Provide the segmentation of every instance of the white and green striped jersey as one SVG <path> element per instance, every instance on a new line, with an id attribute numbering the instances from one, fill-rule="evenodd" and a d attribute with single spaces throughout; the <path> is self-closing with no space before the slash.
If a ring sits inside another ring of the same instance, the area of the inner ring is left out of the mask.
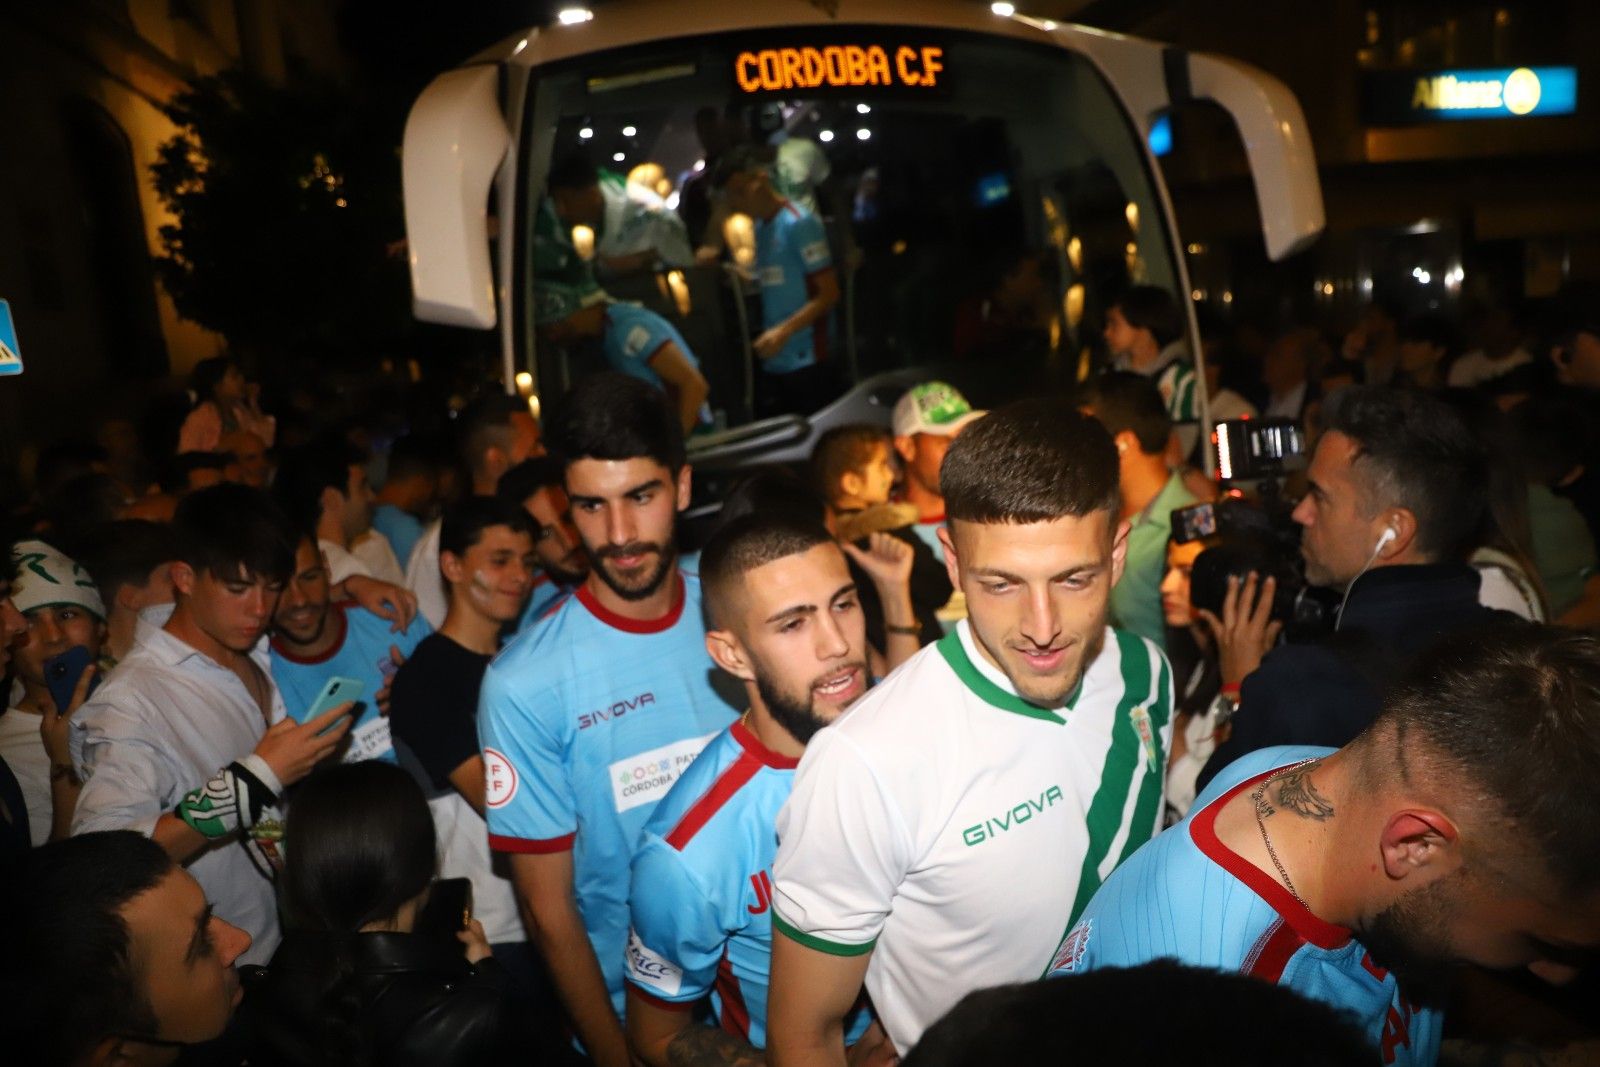
<path id="1" fill-rule="evenodd" d="M 1197 396 L 1197 376 L 1193 366 L 1186 361 L 1176 360 L 1163 367 L 1155 381 L 1166 409 L 1173 422 L 1178 424 L 1195 422 L 1199 417 Z"/>
<path id="2" fill-rule="evenodd" d="M 1021 699 L 1004 674 L 980 655 L 965 620 L 952 633 L 913 657 L 810 743 L 796 773 L 793 794 L 777 820 L 780 843 L 775 865 L 774 926 L 786 936 L 818 950 L 846 956 L 872 952 L 865 983 L 880 1019 L 902 1055 L 911 1049 L 924 1030 L 972 989 L 1040 977 L 1056 944 L 1111 870 L 1155 834 L 1161 822 L 1172 696 L 1170 670 L 1162 653 L 1144 638 L 1107 628 L 1103 645 L 1065 706 L 1048 710 Z"/>

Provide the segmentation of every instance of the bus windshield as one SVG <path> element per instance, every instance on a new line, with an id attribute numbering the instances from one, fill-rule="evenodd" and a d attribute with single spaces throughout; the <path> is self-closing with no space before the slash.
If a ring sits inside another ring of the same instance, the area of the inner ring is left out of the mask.
<path id="1" fill-rule="evenodd" d="M 911 367 L 956 383 L 979 406 L 1078 381 L 1105 359 L 1102 331 L 1107 300 L 1134 283 L 1179 288 L 1171 232 L 1137 129 L 1088 59 L 1064 49 L 983 34 L 901 27 L 829 26 L 708 36 L 600 53 L 533 68 L 523 115 L 517 335 L 521 358 L 536 365 L 542 393 L 553 395 L 589 370 L 610 366 L 679 388 L 677 358 L 655 359 L 669 341 L 698 368 L 709 390 L 691 428 L 710 433 L 783 412 L 807 415 L 870 376 Z"/>

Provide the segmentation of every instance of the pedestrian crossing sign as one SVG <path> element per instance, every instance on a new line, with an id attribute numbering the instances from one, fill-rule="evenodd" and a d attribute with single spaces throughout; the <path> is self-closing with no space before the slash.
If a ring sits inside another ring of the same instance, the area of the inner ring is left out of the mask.
<path id="1" fill-rule="evenodd" d="M 22 374 L 23 366 L 15 328 L 8 302 L 0 298 L 0 376 L 17 375 Z"/>

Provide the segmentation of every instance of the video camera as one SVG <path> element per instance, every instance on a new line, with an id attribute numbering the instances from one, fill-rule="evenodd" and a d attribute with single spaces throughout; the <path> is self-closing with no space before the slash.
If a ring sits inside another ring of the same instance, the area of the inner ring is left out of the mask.
<path id="1" fill-rule="evenodd" d="M 1204 539 L 1213 542 L 1196 558 L 1191 571 L 1191 604 L 1220 615 L 1230 575 L 1242 579 L 1250 572 L 1277 579 L 1271 618 L 1282 622 L 1291 641 L 1329 630 L 1334 616 L 1335 601 L 1330 593 L 1307 585 L 1300 547 L 1301 528 L 1292 518 L 1294 503 L 1283 494 L 1285 477 L 1306 467 L 1305 436 L 1296 422 L 1287 419 L 1236 419 L 1217 423 L 1213 437 L 1223 496 L 1218 500 L 1172 511 L 1172 539 L 1178 545 Z"/>

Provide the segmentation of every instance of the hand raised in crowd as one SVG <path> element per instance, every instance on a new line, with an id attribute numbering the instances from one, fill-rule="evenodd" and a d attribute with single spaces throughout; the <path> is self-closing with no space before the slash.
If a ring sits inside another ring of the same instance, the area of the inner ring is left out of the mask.
<path id="1" fill-rule="evenodd" d="M 83 671 L 65 710 L 57 709 L 52 701 L 44 707 L 40 725 L 41 740 L 52 767 L 70 766 L 72 762 L 69 747 L 70 720 L 86 701 L 90 686 L 99 674 L 98 667 Z"/>
<path id="2" fill-rule="evenodd" d="M 382 716 L 388 717 L 390 709 L 390 696 L 394 679 L 398 673 L 398 669 L 406 663 L 406 658 L 399 650 L 397 646 L 391 645 L 389 649 L 389 657 L 396 670 L 386 675 L 383 685 L 374 696 L 374 702 Z"/>
<path id="3" fill-rule="evenodd" d="M 402 587 L 364 575 L 351 575 L 344 580 L 345 591 L 359 606 L 372 613 L 391 621 L 391 632 L 400 632 L 405 630 L 416 616 L 418 604 L 415 594 Z"/>
<path id="4" fill-rule="evenodd" d="M 307 776 L 319 763 L 337 750 L 353 722 L 352 713 L 356 702 L 347 701 L 304 723 L 300 723 L 291 718 L 282 719 L 268 728 L 253 752 L 265 761 L 285 787 Z"/>
<path id="5" fill-rule="evenodd" d="M 475 918 L 469 918 L 466 927 L 457 933 L 457 938 L 464 945 L 466 957 L 469 963 L 476 964 L 492 956 L 492 949 L 481 922 Z"/>
<path id="6" fill-rule="evenodd" d="M 850 542 L 841 542 L 841 546 L 848 556 L 863 569 L 879 588 L 896 588 L 909 583 L 914 563 L 913 549 L 909 544 L 887 532 L 876 532 L 869 535 L 865 550 Z"/>
<path id="7" fill-rule="evenodd" d="M 1207 609 L 1198 609 L 1197 614 L 1217 643 L 1221 677 L 1223 685 L 1237 685 L 1258 667 L 1266 653 L 1276 645 L 1283 623 L 1271 620 L 1277 581 L 1272 575 L 1258 582 L 1258 575 L 1252 571 L 1242 583 L 1236 575 L 1230 575 L 1222 604 L 1222 618 Z"/>

